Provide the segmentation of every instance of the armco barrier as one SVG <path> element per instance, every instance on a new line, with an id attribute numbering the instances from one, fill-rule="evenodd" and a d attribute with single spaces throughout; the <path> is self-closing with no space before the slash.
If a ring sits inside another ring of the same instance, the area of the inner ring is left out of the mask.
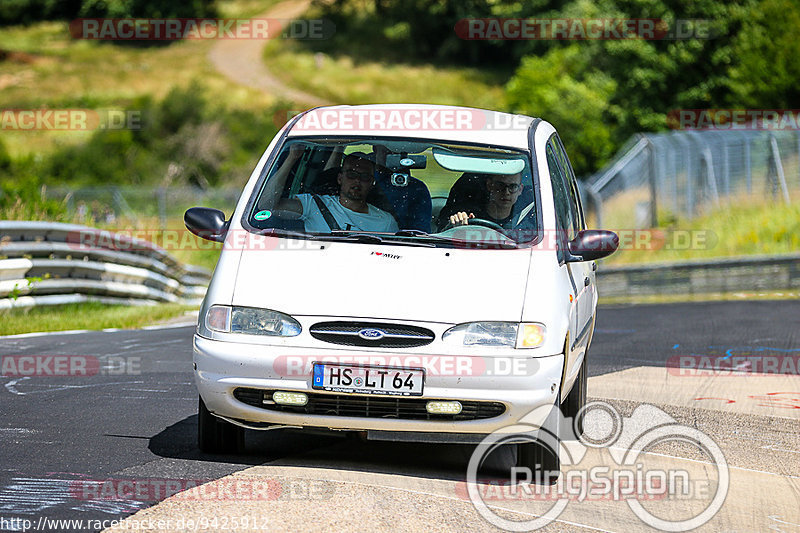
<path id="1" fill-rule="evenodd" d="M 25 307 L 93 300 L 126 304 L 145 304 L 159 302 L 175 302 L 198 304 L 204 295 L 211 273 L 201 268 L 182 264 L 162 249 L 147 241 L 109 233 L 93 242 L 106 243 L 106 247 L 97 246 L 83 247 L 69 240 L 81 232 L 99 231 L 85 226 L 57 223 L 0 221 L 0 308 Z M 600 297 L 619 297 L 661 295 L 689 295 L 728 292 L 755 291 L 800 291 L 800 253 L 776 256 L 761 256 L 643 265 L 601 266 L 597 274 Z"/>
<path id="2" fill-rule="evenodd" d="M 666 295 L 690 295 L 731 292 L 754 291 L 800 291 L 800 253 L 776 256 L 757 256 L 647 265 L 601 266 L 597 274 L 598 291 L 602 297 Z"/>
<path id="3" fill-rule="evenodd" d="M 93 300 L 107 303 L 142 304 L 161 302 L 174 302 L 196 305 L 203 299 L 211 272 L 201 268 L 182 264 L 162 249 L 150 242 L 103 230 L 101 239 L 92 239 L 92 246 L 81 246 L 80 236 L 102 231 L 84 226 L 63 223 L 0 221 L 0 308 L 27 307 Z"/>

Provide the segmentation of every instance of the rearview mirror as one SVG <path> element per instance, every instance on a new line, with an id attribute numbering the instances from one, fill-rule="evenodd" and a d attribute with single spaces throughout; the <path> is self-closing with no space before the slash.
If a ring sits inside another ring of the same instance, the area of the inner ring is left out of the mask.
<path id="1" fill-rule="evenodd" d="M 386 157 L 386 166 L 391 170 L 395 171 L 403 169 L 425 169 L 427 164 L 427 158 L 425 154 L 388 154 Z"/>
<path id="2" fill-rule="evenodd" d="M 222 211 L 215 209 L 203 207 L 194 207 L 189 209 L 185 213 L 184 220 L 185 225 L 190 232 L 204 239 L 219 242 L 223 242 L 230 222 L 225 220 L 225 216 Z"/>
<path id="3" fill-rule="evenodd" d="M 570 261 L 591 261 L 605 257 L 616 251 L 619 245 L 619 238 L 615 232 L 604 230 L 584 230 L 578 232 L 575 238 L 568 243 L 568 249 L 571 256 Z"/>

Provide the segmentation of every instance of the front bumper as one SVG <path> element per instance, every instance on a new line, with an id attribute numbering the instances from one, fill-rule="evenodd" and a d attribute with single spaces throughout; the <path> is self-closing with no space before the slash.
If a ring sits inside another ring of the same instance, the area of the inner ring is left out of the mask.
<path id="1" fill-rule="evenodd" d="M 199 393 L 210 412 L 218 416 L 252 425 L 267 424 L 361 431 L 468 434 L 488 434 L 498 430 L 515 431 L 510 427 L 522 421 L 529 426 L 542 425 L 547 411 L 541 407 L 553 406 L 559 393 L 564 363 L 564 354 L 533 358 L 523 349 L 513 358 L 497 358 L 489 354 L 470 356 L 439 356 L 435 354 L 409 354 L 400 350 L 328 349 L 262 345 L 213 340 L 194 335 L 195 380 Z M 248 405 L 234 398 L 233 391 L 238 387 L 327 394 L 312 388 L 311 361 L 329 358 L 346 359 L 350 357 L 378 365 L 389 365 L 399 359 L 410 366 L 422 366 L 427 370 L 423 396 L 413 398 L 497 402 L 506 405 L 506 411 L 499 416 L 476 420 L 419 420 L 322 415 L 273 411 Z M 529 415 L 534 410 L 542 415 Z"/>

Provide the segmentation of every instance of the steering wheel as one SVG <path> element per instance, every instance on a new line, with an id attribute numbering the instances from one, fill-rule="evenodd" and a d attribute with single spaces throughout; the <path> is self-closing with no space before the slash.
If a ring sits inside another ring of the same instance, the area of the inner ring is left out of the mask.
<path id="1" fill-rule="evenodd" d="M 470 218 L 466 221 L 468 225 L 473 225 L 486 227 L 496 231 L 510 238 L 506 231 L 503 227 L 496 223 L 492 221 L 484 219 L 476 218 Z M 453 228 L 457 226 L 457 225 L 449 221 L 439 232 L 443 232 Z"/>

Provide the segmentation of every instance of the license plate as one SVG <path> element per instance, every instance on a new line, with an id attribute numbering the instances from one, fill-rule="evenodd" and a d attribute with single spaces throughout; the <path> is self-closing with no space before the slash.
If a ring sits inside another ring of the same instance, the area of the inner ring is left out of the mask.
<path id="1" fill-rule="evenodd" d="M 407 396 L 418 396 L 423 394 L 424 377 L 425 373 L 424 369 L 386 367 L 323 363 L 313 363 L 312 388 L 334 392 Z"/>

